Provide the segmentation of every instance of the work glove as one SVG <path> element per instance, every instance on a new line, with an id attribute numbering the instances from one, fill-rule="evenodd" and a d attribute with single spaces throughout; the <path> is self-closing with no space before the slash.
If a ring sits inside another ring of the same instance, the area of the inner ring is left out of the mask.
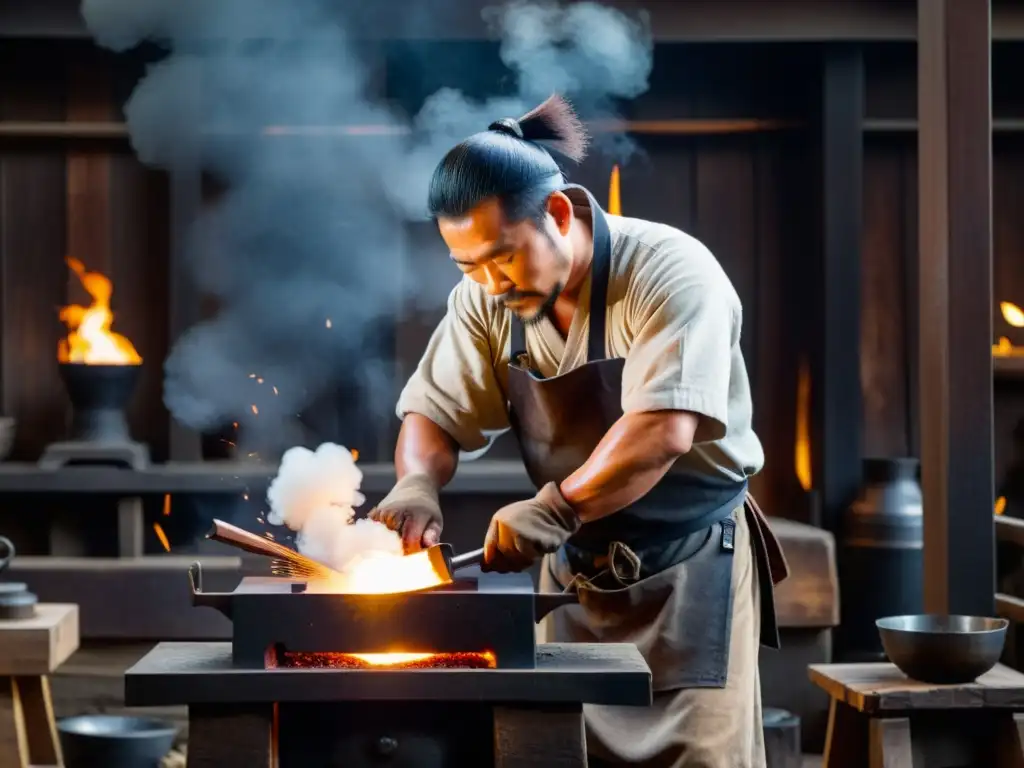
<path id="1" fill-rule="evenodd" d="M 407 474 L 398 481 L 387 495 L 367 516 L 371 519 L 380 522 L 401 535 L 404 549 L 407 554 L 438 543 L 443 525 L 443 517 L 440 507 L 438 489 L 430 478 L 423 474 Z"/>
<path id="2" fill-rule="evenodd" d="M 580 528 L 581 523 L 576 513 L 561 494 L 557 483 L 551 482 L 546 485 L 531 499 L 514 503 L 500 509 L 492 518 L 485 540 L 482 570 L 502 573 L 523 571 L 545 554 L 553 553 Z"/>

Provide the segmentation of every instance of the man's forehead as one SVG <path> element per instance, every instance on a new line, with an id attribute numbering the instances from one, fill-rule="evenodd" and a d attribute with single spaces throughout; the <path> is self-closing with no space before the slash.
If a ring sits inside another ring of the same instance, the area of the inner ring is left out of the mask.
<path id="1" fill-rule="evenodd" d="M 480 204 L 463 216 L 453 217 L 439 217 L 438 222 L 440 233 L 453 254 L 460 258 L 473 258 L 486 255 L 497 248 L 502 248 L 510 236 L 510 227 L 498 202 L 489 200 Z"/>

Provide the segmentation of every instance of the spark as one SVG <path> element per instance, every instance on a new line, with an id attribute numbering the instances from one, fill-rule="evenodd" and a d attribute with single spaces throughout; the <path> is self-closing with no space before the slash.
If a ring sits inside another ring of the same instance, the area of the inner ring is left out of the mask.
<path id="1" fill-rule="evenodd" d="M 262 384 L 264 383 L 264 379 L 261 377 L 262 378 L 257 378 L 256 380 L 258 384 Z"/>
<path id="2" fill-rule="evenodd" d="M 272 541 L 276 539 L 275 538 L 274 535 L 270 532 L 265 532 L 265 537 Z"/>
<path id="3" fill-rule="evenodd" d="M 252 405 L 251 406 L 251 410 L 254 415 L 258 415 L 259 411 L 256 405 L 254 404 Z"/>
<path id="4" fill-rule="evenodd" d="M 254 379 L 256 378 L 256 374 L 254 373 L 250 373 L 249 376 L 250 379 Z"/>
<path id="5" fill-rule="evenodd" d="M 278 390 L 276 386 L 272 386 L 273 393 L 275 396 L 279 394 Z"/>
<path id="6" fill-rule="evenodd" d="M 165 551 L 170 552 L 170 546 L 168 538 L 162 528 L 158 523 L 153 523 L 153 529 Z"/>
<path id="7" fill-rule="evenodd" d="M 171 512 L 171 495 L 165 493 L 163 503 L 163 508 L 162 512 L 164 516 L 170 516 Z"/>
<path id="8" fill-rule="evenodd" d="M 247 493 L 243 493 L 243 499 L 247 501 L 249 500 L 249 494 Z"/>
<path id="9" fill-rule="evenodd" d="M 330 318 L 327 318 L 325 322 L 325 327 L 328 329 L 332 328 L 332 322 Z"/>

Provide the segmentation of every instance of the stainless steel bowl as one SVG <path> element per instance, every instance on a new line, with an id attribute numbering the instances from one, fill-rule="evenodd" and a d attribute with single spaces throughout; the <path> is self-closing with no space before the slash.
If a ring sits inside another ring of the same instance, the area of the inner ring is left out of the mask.
<path id="1" fill-rule="evenodd" d="M 12 447 L 14 440 L 16 423 L 14 418 L 0 416 L 0 461 L 3 461 L 8 455 Z"/>
<path id="2" fill-rule="evenodd" d="M 178 729 L 171 723 L 153 718 L 107 715 L 96 714 L 63 718 L 57 722 L 65 764 L 69 768 L 155 768 L 172 747 Z"/>
<path id="3" fill-rule="evenodd" d="M 892 663 L 911 679 L 934 684 L 955 684 L 972 682 L 995 666 L 1002 654 L 1008 621 L 1004 619 L 967 616 L 907 615 L 878 619 L 876 623 L 885 652 Z"/>

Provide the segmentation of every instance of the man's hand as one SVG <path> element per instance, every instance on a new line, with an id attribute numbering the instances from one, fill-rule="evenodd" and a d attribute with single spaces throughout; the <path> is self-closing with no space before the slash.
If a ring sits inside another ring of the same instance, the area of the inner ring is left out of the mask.
<path id="1" fill-rule="evenodd" d="M 509 505 L 499 510 L 492 518 L 485 540 L 482 570 L 504 573 L 523 571 L 543 555 L 554 552 L 573 534 L 579 529 L 581 523 L 576 513 L 561 495 L 557 484 L 552 482 L 544 486 L 534 498 Z"/>
<path id="2" fill-rule="evenodd" d="M 405 553 L 411 553 L 438 543 L 443 525 L 443 517 L 440 508 L 438 490 L 434 483 L 426 474 L 406 474 L 395 485 L 390 492 L 368 515 L 370 519 L 375 520 L 400 533 Z"/>

